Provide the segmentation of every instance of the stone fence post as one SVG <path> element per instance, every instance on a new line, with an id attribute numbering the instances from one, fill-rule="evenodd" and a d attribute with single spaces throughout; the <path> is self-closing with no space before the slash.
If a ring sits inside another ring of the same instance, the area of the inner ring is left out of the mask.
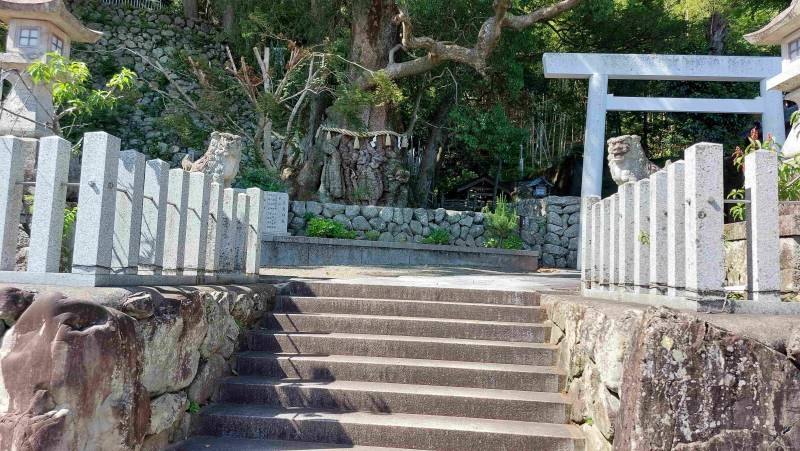
<path id="1" fill-rule="evenodd" d="M 634 262 L 633 279 L 634 291 L 638 294 L 644 294 L 649 292 L 650 284 L 650 216 L 651 212 L 650 203 L 650 179 L 644 179 L 637 182 L 634 189 L 634 208 L 635 212 L 634 217 Z"/>
<path id="2" fill-rule="evenodd" d="M 171 169 L 169 175 L 164 244 L 164 260 L 163 265 L 164 273 L 170 275 L 180 275 L 184 267 L 186 239 L 187 210 L 189 185 L 189 173 L 181 169 Z"/>
<path id="3" fill-rule="evenodd" d="M 649 232 L 650 264 L 650 290 L 652 294 L 666 294 L 668 263 L 668 253 L 669 240 L 667 231 L 669 227 L 668 218 L 667 172 L 663 169 L 650 176 L 650 228 Z"/>
<path id="4" fill-rule="evenodd" d="M 608 263 L 608 282 L 610 291 L 615 291 L 619 281 L 619 253 L 620 249 L 619 240 L 620 235 L 619 212 L 619 196 L 618 193 L 609 197 L 609 213 L 607 226 L 609 229 L 609 238 L 607 246 L 604 251 L 608 254 L 609 258 Z"/>
<path id="5" fill-rule="evenodd" d="M 592 250 L 596 243 L 592 240 L 592 234 L 597 228 L 599 224 L 594 221 L 594 217 L 592 212 L 595 204 L 600 201 L 600 196 L 589 196 L 582 199 L 582 218 L 581 226 L 582 232 L 580 237 L 581 243 L 581 249 L 579 261 L 582 277 L 583 288 L 589 288 L 594 277 L 593 272 L 593 252 Z"/>
<path id="6" fill-rule="evenodd" d="M 121 152 L 117 174 L 117 188 L 115 209 L 114 234 L 112 249 L 112 273 L 131 274 L 137 274 L 141 236 L 142 215 L 146 157 L 138 152 L 129 150 Z"/>
<path id="7" fill-rule="evenodd" d="M 156 159 L 147 161 L 145 168 L 145 181 L 143 191 L 142 218 L 140 240 L 139 263 L 139 271 L 143 274 L 161 274 L 163 266 L 164 254 L 164 247 L 167 207 L 167 202 L 169 179 L 169 164 L 161 160 Z"/>
<path id="8" fill-rule="evenodd" d="M 39 141 L 39 146 L 33 216 L 31 226 L 31 232 L 27 271 L 33 273 L 59 272 L 60 266 L 60 261 L 63 236 L 64 212 L 66 201 L 71 144 L 62 138 L 53 136 L 43 138 Z"/>
<path id="9" fill-rule="evenodd" d="M 187 236 L 184 262 L 184 275 L 203 275 L 206 265 L 206 252 L 209 217 L 209 201 L 211 177 L 203 172 L 190 172 L 189 177 L 189 186 L 187 204 L 186 235 Z"/>
<path id="10" fill-rule="evenodd" d="M 685 164 L 682 160 L 671 164 L 666 168 L 667 176 L 667 209 L 668 213 L 667 220 L 668 225 L 667 232 L 667 295 L 672 296 L 681 296 L 685 287 L 685 257 L 686 253 L 685 234 L 685 186 L 684 182 Z"/>
<path id="11" fill-rule="evenodd" d="M 618 222 L 619 230 L 619 284 L 622 291 L 626 291 L 631 290 L 634 282 L 634 261 L 635 255 L 634 251 L 635 231 L 635 205 L 634 200 L 635 183 L 630 182 L 620 186 L 619 192 L 619 218 Z"/>
<path id="12" fill-rule="evenodd" d="M 22 140 L 9 136 L 0 137 L 0 222 L 0 271 L 13 271 L 16 263 L 16 248 L 19 229 L 20 216 L 22 207 L 24 150 Z"/>
<path id="13" fill-rule="evenodd" d="M 747 224 L 748 230 L 747 241 L 748 289 L 754 301 L 780 301 L 780 266 L 778 188 L 778 163 L 776 153 L 768 150 L 757 150 L 745 156 L 745 186 L 746 198 L 750 203 L 747 208 Z"/>

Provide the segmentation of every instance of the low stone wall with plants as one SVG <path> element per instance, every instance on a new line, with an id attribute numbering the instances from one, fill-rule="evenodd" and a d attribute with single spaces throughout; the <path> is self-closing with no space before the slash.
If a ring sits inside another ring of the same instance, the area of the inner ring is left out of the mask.
<path id="1" fill-rule="evenodd" d="M 550 341 L 559 347 L 559 365 L 567 377 L 567 395 L 572 403 L 571 421 L 579 426 L 585 437 L 587 450 L 609 451 L 613 449 L 638 451 L 657 450 L 800 449 L 800 364 L 800 328 L 793 316 L 707 315 L 570 296 L 544 295 L 541 302 L 554 326 Z"/>
<path id="2" fill-rule="evenodd" d="M 575 268 L 577 264 L 577 251 L 579 244 L 580 197 L 554 197 L 526 200 L 510 205 L 499 204 L 497 211 L 491 213 L 454 211 L 442 209 L 400 208 L 295 201 L 290 203 L 289 216 L 289 232 L 293 235 L 395 242 L 410 242 L 430 244 L 444 244 L 467 247 L 495 247 L 539 251 L 541 265 L 545 267 L 566 268 Z"/>
<path id="3" fill-rule="evenodd" d="M 230 360 L 245 331 L 255 325 L 272 306 L 276 290 L 271 284 L 245 287 L 177 287 L 163 290 L 91 289 L 65 289 L 64 293 L 38 292 L 8 287 L 0 289 L 0 449 L 43 449 L 162 450 L 170 443 L 185 438 L 200 407 L 215 398 L 220 381 L 231 374 Z"/>

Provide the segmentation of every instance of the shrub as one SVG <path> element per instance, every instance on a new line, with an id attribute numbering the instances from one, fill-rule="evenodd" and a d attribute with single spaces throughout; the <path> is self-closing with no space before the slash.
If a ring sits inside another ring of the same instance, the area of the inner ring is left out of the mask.
<path id="1" fill-rule="evenodd" d="M 307 223 L 306 232 L 309 237 L 347 239 L 355 239 L 357 236 L 356 232 L 347 230 L 344 225 L 331 219 L 321 218 L 313 218 Z"/>
<path id="2" fill-rule="evenodd" d="M 504 196 L 500 196 L 497 201 L 493 212 L 487 205 L 483 210 L 486 220 L 486 233 L 487 239 L 484 246 L 488 248 L 519 249 L 523 249 L 523 244 L 518 232 L 519 228 L 519 217 L 514 209 L 510 207 Z"/>
<path id="3" fill-rule="evenodd" d="M 380 232 L 373 230 L 371 230 L 366 232 L 365 237 L 370 241 L 378 241 L 380 237 Z"/>
<path id="4" fill-rule="evenodd" d="M 432 230 L 431 234 L 422 241 L 423 244 L 444 245 L 449 245 L 451 238 L 449 231 L 446 229 L 441 228 L 437 228 Z"/>

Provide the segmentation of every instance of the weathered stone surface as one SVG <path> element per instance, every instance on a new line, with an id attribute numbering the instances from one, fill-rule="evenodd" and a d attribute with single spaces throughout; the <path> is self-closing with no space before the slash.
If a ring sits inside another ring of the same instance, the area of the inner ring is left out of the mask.
<path id="1" fill-rule="evenodd" d="M 570 226 L 564 231 L 564 237 L 569 238 L 577 238 L 580 232 L 580 228 L 579 224 L 574 224 Z"/>
<path id="2" fill-rule="evenodd" d="M 363 216 L 355 216 L 352 221 L 352 226 L 354 230 L 361 231 L 368 231 L 372 229 L 370 224 L 367 219 Z"/>
<path id="3" fill-rule="evenodd" d="M 195 293 L 188 296 L 169 297 L 161 299 L 154 316 L 146 320 L 136 322 L 137 329 L 144 343 L 142 383 L 152 396 L 180 390 L 188 386 L 194 379 L 199 361 L 201 344 L 215 343 L 216 332 L 212 333 L 212 337 L 204 341 L 208 330 L 204 306 L 199 294 Z M 215 317 L 213 312 L 208 315 Z"/>
<path id="4" fill-rule="evenodd" d="M 148 434 L 157 434 L 171 427 L 175 422 L 188 407 L 189 401 L 185 393 L 181 392 L 165 394 L 156 398 L 151 401 L 151 413 L 148 431 Z"/>
<path id="5" fill-rule="evenodd" d="M 128 296 L 121 302 L 121 311 L 135 319 L 140 320 L 154 316 L 155 303 L 152 293 L 146 292 L 139 292 Z"/>
<path id="6" fill-rule="evenodd" d="M 4 338 L 0 350 L 0 429 L 0 449 L 38 450 L 85 449 L 120 450 L 136 449 L 141 443 L 147 431 L 150 414 L 149 398 L 138 378 L 142 368 L 142 347 L 136 335 L 135 320 L 117 311 L 95 303 L 68 299 L 58 294 L 39 295 Z"/>
<path id="7" fill-rule="evenodd" d="M 346 229 L 350 229 L 352 228 L 352 224 L 350 220 L 346 215 L 342 214 L 338 214 L 333 217 L 333 220 L 345 226 Z"/>
<path id="8" fill-rule="evenodd" d="M 210 175 L 213 182 L 222 185 L 226 188 L 230 188 L 232 183 L 239 171 L 239 168 L 242 157 L 242 149 L 243 145 L 241 136 L 216 131 L 211 134 L 209 145 L 204 156 L 192 163 L 186 155 L 182 161 L 182 166 L 184 170 L 191 172 L 203 172 Z"/>
<path id="9" fill-rule="evenodd" d="M 26 309 L 30 306 L 34 299 L 34 293 L 11 287 L 0 289 L 0 321 L 5 322 L 8 326 L 13 325 Z"/>
<path id="10" fill-rule="evenodd" d="M 394 209 L 391 207 L 383 207 L 380 211 L 379 215 L 381 219 L 385 222 L 390 222 L 393 220 L 394 216 Z"/>
<path id="11" fill-rule="evenodd" d="M 441 208 L 437 209 L 436 208 L 434 215 L 434 219 L 436 223 L 440 223 L 443 221 L 447 214 L 445 209 Z"/>
<path id="12" fill-rule="evenodd" d="M 364 217 L 368 219 L 371 219 L 377 217 L 379 213 L 379 211 L 378 207 L 372 206 L 365 206 L 361 208 L 361 212 Z"/>
<path id="13" fill-rule="evenodd" d="M 416 235 L 421 235 L 422 233 L 422 227 L 423 229 L 421 222 L 414 220 L 413 219 L 410 223 L 410 228 L 412 232 Z"/>
<path id="14" fill-rule="evenodd" d="M 306 203 L 302 201 L 295 201 L 291 202 L 291 211 L 296 215 L 302 217 L 306 212 Z"/>
<path id="15" fill-rule="evenodd" d="M 389 232 L 384 232 L 382 233 L 381 233 L 378 240 L 387 242 L 394 241 L 394 236 Z"/>
<path id="16" fill-rule="evenodd" d="M 309 201 L 307 202 L 306 203 L 306 211 L 311 214 L 317 216 L 321 214 L 323 210 L 322 204 L 313 201 Z"/>
<path id="17" fill-rule="evenodd" d="M 560 215 L 556 213 L 552 212 L 549 212 L 547 216 L 548 221 L 548 225 L 562 226 L 563 228 L 563 222 Z"/>
<path id="18" fill-rule="evenodd" d="M 547 253 L 552 254 L 555 256 L 562 256 L 567 254 L 567 252 L 563 247 L 557 246 L 550 244 L 545 244 L 543 247 L 543 251 Z"/>
<path id="19" fill-rule="evenodd" d="M 474 217 L 470 215 L 466 215 L 460 220 L 459 224 L 466 227 L 470 227 L 473 223 L 474 221 Z"/>
<path id="20" fill-rule="evenodd" d="M 420 222 L 423 226 L 428 224 L 429 220 L 429 216 L 427 210 L 420 208 L 414 210 L 414 219 Z"/>
<path id="21" fill-rule="evenodd" d="M 186 392 L 189 400 L 202 405 L 212 398 L 217 390 L 223 377 L 228 373 L 228 366 L 225 359 L 217 353 L 208 358 L 208 360 L 201 363 L 196 378 L 189 387 Z"/>
<path id="22" fill-rule="evenodd" d="M 344 213 L 348 218 L 352 218 L 360 214 L 360 206 L 356 205 L 349 205 L 345 207 L 345 211 Z"/>
<path id="23" fill-rule="evenodd" d="M 238 341 L 239 328 L 230 312 L 230 296 L 223 292 L 214 292 L 206 291 L 198 294 L 201 296 L 205 322 L 207 331 L 200 346 L 200 353 L 202 357 L 207 358 L 218 353 L 227 359 L 233 352 Z"/>
<path id="24" fill-rule="evenodd" d="M 661 308 L 649 311 L 635 340 L 637 344 L 625 365 L 618 441 L 614 444 L 622 449 L 798 449 L 800 445 L 800 371 L 789 359 L 760 342 L 734 334 L 688 315 Z"/>
<path id="25" fill-rule="evenodd" d="M 379 232 L 383 232 L 387 230 L 387 225 L 383 218 L 379 217 L 374 217 L 369 220 L 369 223 L 372 229 Z"/>

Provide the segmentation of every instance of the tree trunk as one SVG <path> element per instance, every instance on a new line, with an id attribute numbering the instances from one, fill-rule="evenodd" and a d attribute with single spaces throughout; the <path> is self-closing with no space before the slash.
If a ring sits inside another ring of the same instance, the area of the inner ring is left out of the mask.
<path id="1" fill-rule="evenodd" d="M 709 53 L 712 55 L 723 55 L 725 50 L 725 43 L 730 29 L 727 20 L 722 13 L 717 11 L 718 12 L 713 12 L 709 20 L 709 28 L 708 32 L 709 46 Z"/>
<path id="2" fill-rule="evenodd" d="M 183 0 L 183 5 L 184 17 L 188 19 L 198 19 L 198 0 Z"/>
<path id="3" fill-rule="evenodd" d="M 422 207 L 427 208 L 429 205 L 429 195 L 431 191 L 434 176 L 436 169 L 437 158 L 442 141 L 444 126 L 453 104 L 452 99 L 449 97 L 438 106 L 431 123 L 428 142 L 425 148 L 421 161 L 419 175 L 417 183 L 417 196 Z"/>
<path id="4" fill-rule="evenodd" d="M 409 172 L 405 167 L 404 158 L 396 138 L 391 137 L 391 143 L 387 145 L 385 135 L 358 139 L 359 146 L 355 146 L 356 138 L 344 134 L 320 145 L 326 155 L 321 177 L 320 198 L 326 201 L 353 203 L 403 206 L 407 204 Z M 384 69 L 389 61 L 389 52 L 399 41 L 398 27 L 393 22 L 393 17 L 398 13 L 394 0 L 354 0 L 352 7 L 352 38 L 350 59 L 359 65 L 374 71 Z M 368 131 L 398 131 L 390 110 L 390 105 L 366 107 L 361 113 L 361 118 Z M 340 117 L 328 122 L 335 127 L 355 131 L 356 125 L 345 123 Z M 352 73 L 354 79 L 363 74 L 362 69 L 353 66 Z"/>

